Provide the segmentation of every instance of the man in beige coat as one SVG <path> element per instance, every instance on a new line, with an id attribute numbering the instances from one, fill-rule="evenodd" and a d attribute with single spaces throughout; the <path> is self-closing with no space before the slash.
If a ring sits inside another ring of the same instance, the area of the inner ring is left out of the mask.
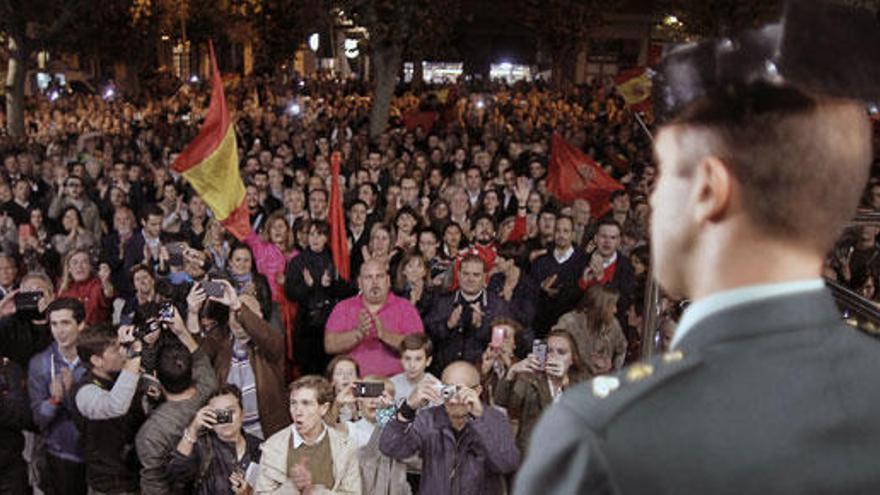
<path id="1" fill-rule="evenodd" d="M 290 412 L 293 424 L 270 437 L 262 446 L 262 454 L 255 492 L 259 494 L 301 494 L 306 495 L 331 494 L 361 494 L 361 487 L 356 448 L 346 435 L 327 426 L 322 419 L 329 409 L 334 397 L 331 384 L 321 376 L 309 375 L 292 382 L 290 389 Z"/>

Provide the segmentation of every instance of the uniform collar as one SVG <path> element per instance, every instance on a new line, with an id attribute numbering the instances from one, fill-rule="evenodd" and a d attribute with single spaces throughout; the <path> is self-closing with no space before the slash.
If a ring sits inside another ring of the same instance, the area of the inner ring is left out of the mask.
<path id="1" fill-rule="evenodd" d="M 735 313 L 739 322 L 733 320 L 734 325 L 746 329 L 751 322 L 758 327 L 780 327 L 797 324 L 794 320 L 815 318 L 818 312 L 828 312 L 835 317 L 838 316 L 830 296 L 825 289 L 821 278 L 782 283 L 751 285 L 713 294 L 690 305 L 683 314 L 671 343 L 671 348 L 677 348 L 683 345 L 691 346 L 695 343 L 714 340 L 716 336 L 699 334 L 723 334 L 728 327 L 721 321 Z M 752 321 L 752 315 L 758 315 L 765 321 Z M 792 314 L 796 305 L 799 314 Z"/>

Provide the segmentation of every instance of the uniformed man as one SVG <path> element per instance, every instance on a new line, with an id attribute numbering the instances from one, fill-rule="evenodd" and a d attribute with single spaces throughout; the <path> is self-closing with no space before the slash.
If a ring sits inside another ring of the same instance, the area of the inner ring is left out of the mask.
<path id="1" fill-rule="evenodd" d="M 848 86 L 851 76 L 822 84 L 819 66 L 811 79 L 793 74 L 788 80 L 782 68 L 796 66 L 797 60 L 786 60 L 786 41 L 768 39 L 768 57 L 781 56 L 778 66 L 767 65 L 770 78 L 755 78 L 749 52 L 734 60 L 726 56 L 747 44 L 749 38 L 714 43 L 690 64 L 691 71 L 668 71 L 669 78 L 686 77 L 701 90 L 673 88 L 668 105 L 675 117 L 660 127 L 654 147 L 660 175 L 651 199 L 652 256 L 656 278 L 669 293 L 692 299 L 675 333 L 670 352 L 574 388 L 546 413 L 533 433 L 529 455 L 515 482 L 516 494 L 637 493 L 701 494 L 746 493 L 880 493 L 880 398 L 874 391 L 880 371 L 880 342 L 845 325 L 820 276 L 823 260 L 844 223 L 853 215 L 867 179 L 872 156 L 870 127 L 864 104 L 852 98 L 880 91 L 880 80 L 874 79 L 874 89 Z M 875 20 L 866 44 L 876 47 L 880 28 Z M 740 60 L 745 70 L 737 76 L 723 73 Z M 793 21 L 785 35 L 804 34 Z M 852 60 L 847 70 L 859 71 L 865 68 Z M 853 27 L 843 23 L 836 34 Z"/>

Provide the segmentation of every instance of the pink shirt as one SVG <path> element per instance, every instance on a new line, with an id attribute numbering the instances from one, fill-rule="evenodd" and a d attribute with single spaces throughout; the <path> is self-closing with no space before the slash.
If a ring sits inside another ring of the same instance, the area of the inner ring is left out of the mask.
<path id="1" fill-rule="evenodd" d="M 272 294 L 273 300 L 278 301 L 281 296 L 281 290 L 277 282 L 277 275 L 284 272 L 288 260 L 299 253 L 295 250 L 286 256 L 274 243 L 263 240 L 258 234 L 251 232 L 245 240 L 252 250 L 257 271 L 267 277 Z"/>
<path id="2" fill-rule="evenodd" d="M 398 351 L 381 342 L 377 336 L 375 328 L 348 354 L 359 364 L 362 377 L 373 374 L 388 377 L 392 376 L 403 371 Z M 404 335 L 424 332 L 422 321 L 417 310 L 408 300 L 389 293 L 385 304 L 378 312 L 379 319 L 387 330 Z M 324 330 L 329 333 L 340 333 L 353 330 L 358 324 L 358 314 L 365 309 L 362 296 L 358 295 L 344 300 L 335 305 Z"/>

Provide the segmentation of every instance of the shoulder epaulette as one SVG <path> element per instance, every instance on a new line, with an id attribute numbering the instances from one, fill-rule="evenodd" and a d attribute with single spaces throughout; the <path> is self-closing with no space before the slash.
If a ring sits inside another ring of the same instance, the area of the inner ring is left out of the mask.
<path id="1" fill-rule="evenodd" d="M 584 419 L 593 431 L 601 430 L 617 416 L 638 399 L 670 379 L 692 369 L 700 364 L 702 359 L 695 353 L 686 356 L 681 350 L 673 350 L 652 358 L 647 361 L 635 363 L 612 375 L 599 376 L 579 385 L 563 396 L 560 405 L 571 410 Z"/>

